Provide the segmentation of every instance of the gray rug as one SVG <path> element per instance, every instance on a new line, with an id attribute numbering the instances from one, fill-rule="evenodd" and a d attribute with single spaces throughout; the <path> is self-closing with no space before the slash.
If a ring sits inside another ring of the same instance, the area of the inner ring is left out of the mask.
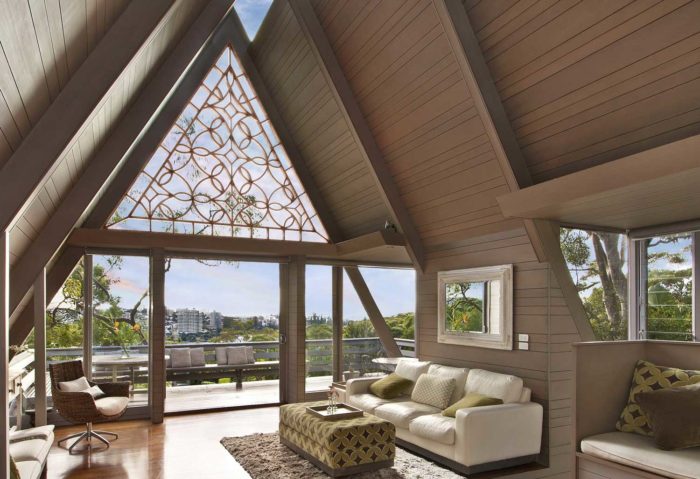
<path id="1" fill-rule="evenodd" d="M 259 434 L 237 437 L 222 438 L 221 443 L 241 466 L 249 473 L 252 479 L 325 479 L 329 477 L 307 460 L 302 458 L 280 443 L 278 433 Z M 394 467 L 386 468 L 376 472 L 347 476 L 357 479 L 454 479 L 463 477 L 446 469 L 397 447 Z"/>

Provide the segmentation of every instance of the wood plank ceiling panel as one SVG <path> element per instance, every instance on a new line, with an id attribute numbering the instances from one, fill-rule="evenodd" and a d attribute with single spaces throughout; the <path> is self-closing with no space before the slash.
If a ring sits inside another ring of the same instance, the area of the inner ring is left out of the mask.
<path id="1" fill-rule="evenodd" d="M 510 0 L 499 2 L 481 2 L 465 7 L 534 180 L 541 182 L 697 134 L 700 130 L 700 2 L 687 0 L 595 2 L 553 1 L 527 2 Z"/>
<path id="2" fill-rule="evenodd" d="M 275 2 L 262 28 L 251 45 L 251 55 L 282 116 L 306 162 L 309 171 L 346 239 L 381 229 L 389 215 L 341 112 L 331 93 L 314 56 L 286 2 Z"/>
<path id="3" fill-rule="evenodd" d="M 59 159 L 57 167 L 44 184 L 39 195 L 32 201 L 18 223 L 11 230 L 11 242 L 12 264 L 21 256 L 54 211 L 61 200 L 82 173 L 96 150 L 109 134 L 121 115 L 128 107 L 150 75 L 179 39 L 181 35 L 197 17 L 205 2 L 182 1 L 170 12 L 167 20 L 162 22 L 159 29 L 152 34 L 147 45 L 142 48 L 95 110 L 80 132 L 75 135 L 65 155 Z M 126 2 L 117 2 L 110 10 L 110 19 L 116 19 Z M 99 10 L 103 12 L 107 25 L 107 11 Z M 98 35 L 98 29 L 91 35 Z"/>
<path id="4" fill-rule="evenodd" d="M 456 244 L 468 237 L 519 228 L 522 222 L 503 219 L 495 197 L 509 191 L 502 172 L 436 11 L 430 1 L 390 2 L 318 2 L 313 5 L 399 189 L 403 200 L 415 222 L 428 256 L 445 244 Z"/>

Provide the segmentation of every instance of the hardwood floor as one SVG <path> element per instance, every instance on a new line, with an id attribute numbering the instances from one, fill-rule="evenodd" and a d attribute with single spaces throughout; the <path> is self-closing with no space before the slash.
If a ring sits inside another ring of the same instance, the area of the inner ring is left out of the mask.
<path id="1" fill-rule="evenodd" d="M 226 412 L 196 414 L 166 417 L 163 424 L 154 425 L 144 420 L 119 422 L 100 425 L 96 428 L 118 433 L 120 437 L 106 450 L 71 455 L 54 443 L 48 459 L 48 478 L 98 478 L 102 479 L 119 478 L 139 479 L 210 478 L 249 478 L 247 474 L 218 442 L 224 436 L 239 436 L 260 432 L 275 432 L 278 427 L 279 408 L 272 407 Z M 80 431 L 80 427 L 64 427 L 56 429 L 56 441 L 70 434 Z"/>

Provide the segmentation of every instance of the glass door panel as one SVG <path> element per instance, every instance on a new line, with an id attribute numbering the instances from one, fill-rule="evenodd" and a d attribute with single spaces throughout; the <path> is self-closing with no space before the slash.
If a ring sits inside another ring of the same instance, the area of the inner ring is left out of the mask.
<path id="1" fill-rule="evenodd" d="M 307 392 L 326 391 L 330 386 L 333 379 L 333 331 L 332 308 L 332 267 L 321 265 L 306 265 L 306 375 L 305 388 Z"/>
<path id="2" fill-rule="evenodd" d="M 148 385 L 149 381 L 148 368 L 150 305 L 150 261 L 148 257 L 117 255 L 92 255 L 92 373 L 94 381 L 129 381 L 131 385 L 131 405 L 148 405 Z"/>
<path id="3" fill-rule="evenodd" d="M 279 354 L 279 265 L 275 263 L 170 258 L 166 260 L 165 293 L 166 312 L 165 329 L 166 351 L 166 412 L 186 411 L 278 403 L 280 399 L 279 384 L 280 359 Z"/>

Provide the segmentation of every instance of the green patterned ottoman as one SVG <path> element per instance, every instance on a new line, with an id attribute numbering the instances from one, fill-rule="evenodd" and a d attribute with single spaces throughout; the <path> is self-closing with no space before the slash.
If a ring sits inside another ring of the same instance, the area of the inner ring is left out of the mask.
<path id="1" fill-rule="evenodd" d="M 367 413 L 362 417 L 333 421 L 324 420 L 306 412 L 306 407 L 324 405 L 324 402 L 290 404 L 281 406 L 279 432 L 281 442 L 298 454 L 304 457 L 332 477 L 337 477 L 380 469 L 393 466 L 395 454 L 395 426 L 389 422 Z"/>

